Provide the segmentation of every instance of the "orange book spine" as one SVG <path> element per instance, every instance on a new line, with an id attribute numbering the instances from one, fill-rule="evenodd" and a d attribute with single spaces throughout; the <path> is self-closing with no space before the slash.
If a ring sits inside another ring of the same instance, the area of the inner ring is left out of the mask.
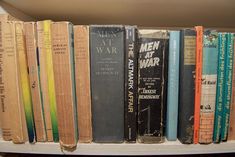
<path id="1" fill-rule="evenodd" d="M 197 144 L 199 141 L 199 135 L 200 117 L 200 111 L 201 93 L 201 87 L 202 69 L 202 59 L 203 37 L 203 27 L 201 26 L 197 26 L 195 27 L 196 31 L 196 61 L 195 78 L 195 96 L 194 113 L 194 140 L 193 138 L 194 144 Z"/>

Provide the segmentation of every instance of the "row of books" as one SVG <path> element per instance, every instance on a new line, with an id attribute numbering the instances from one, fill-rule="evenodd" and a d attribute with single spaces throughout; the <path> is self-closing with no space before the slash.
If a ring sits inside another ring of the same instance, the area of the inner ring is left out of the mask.
<path id="1" fill-rule="evenodd" d="M 235 115 L 234 107 L 235 103 L 235 69 L 233 72 L 234 38 L 233 33 L 219 33 L 215 30 L 205 29 L 201 26 L 193 28 L 173 31 L 148 29 L 139 29 L 135 26 L 111 25 L 80 25 L 74 26 L 69 22 L 53 22 L 49 20 L 34 22 L 26 22 L 11 20 L 8 15 L 1 15 L 0 20 L 0 83 L 1 113 L 0 117 L 3 139 L 15 143 L 36 142 L 59 142 L 64 149 L 76 149 L 77 142 L 86 143 L 94 142 L 101 143 L 119 143 L 123 142 L 160 143 L 165 141 L 165 136 L 170 142 L 178 139 L 184 144 L 199 143 L 205 144 L 235 139 L 235 123 L 234 119 Z"/>

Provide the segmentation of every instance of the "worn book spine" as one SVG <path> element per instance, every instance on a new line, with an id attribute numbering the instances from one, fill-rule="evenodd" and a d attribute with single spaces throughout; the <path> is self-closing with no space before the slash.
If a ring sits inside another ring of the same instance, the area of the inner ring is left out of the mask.
<path id="1" fill-rule="evenodd" d="M 92 111 L 92 118 L 93 140 L 95 142 L 109 142 L 118 143 L 123 142 L 124 138 L 124 47 L 124 26 L 108 25 L 91 25 L 90 28 L 90 43 L 91 65 L 91 89 Z"/>
<path id="2" fill-rule="evenodd" d="M 27 57 L 27 59 L 29 74 L 30 87 L 32 99 L 33 106 L 34 122 L 35 123 L 36 139 L 39 142 L 45 142 L 46 140 L 46 133 L 44 120 L 43 109 L 42 99 L 40 87 L 39 71 L 38 66 L 39 68 L 38 52 L 36 38 L 36 23 L 34 22 L 26 22 L 24 25 L 26 43 Z"/>
<path id="3" fill-rule="evenodd" d="M 230 115 L 228 135 L 228 140 L 235 140 L 235 64 L 233 64 L 233 74 L 232 78 L 233 76 L 232 81 L 232 95 L 230 109 Z M 234 50 L 235 52 L 235 40 L 234 41 Z M 234 52 L 233 56 L 234 60 L 235 58 L 235 54 Z M 235 33 L 233 38 L 235 39 L 235 38 Z"/>
<path id="4" fill-rule="evenodd" d="M 59 139 L 62 149 L 72 149 L 76 148 L 77 140 L 77 122 L 76 111 L 77 113 L 76 104 L 75 86 L 74 69 L 74 60 L 73 37 L 73 27 L 71 23 L 67 22 L 56 22 L 52 24 L 51 28 L 52 42 L 52 48 L 53 66 L 55 86 L 56 103 L 57 107 Z"/>
<path id="5" fill-rule="evenodd" d="M 25 117 L 24 108 L 22 100 L 20 97 L 19 83 L 18 72 L 18 67 L 16 53 L 16 45 L 15 40 L 16 42 L 15 33 L 15 23 L 13 22 L 4 22 L 6 23 L 2 23 L 3 27 L 3 37 L 4 55 L 5 53 L 4 62 L 4 70 L 6 71 L 3 76 L 4 80 L 8 80 L 9 81 L 5 81 L 5 90 L 6 96 L 5 98 L 7 105 L 8 108 L 9 106 L 10 112 L 8 115 L 8 122 L 11 126 L 10 125 L 11 131 L 11 136 L 13 143 L 23 143 L 28 140 L 27 139 L 27 133 Z"/>
<path id="6" fill-rule="evenodd" d="M 30 88 L 28 74 L 27 59 L 25 43 L 24 32 L 24 28 L 23 22 L 17 22 L 15 23 L 16 35 L 16 44 L 17 56 L 19 67 L 19 77 L 20 81 L 19 82 L 21 90 L 21 96 L 23 101 L 26 119 L 27 128 L 28 134 L 28 138 L 30 143 L 34 143 L 36 139 L 34 123 L 33 111 L 32 106 L 32 102 Z"/>
<path id="7" fill-rule="evenodd" d="M 221 133 L 222 119 L 223 100 L 224 86 L 224 82 L 225 64 L 226 46 L 226 34 L 224 33 L 219 33 L 218 36 L 218 60 L 217 73 L 217 77 L 216 96 L 216 103 L 215 110 L 214 125 L 213 138 L 213 142 L 217 142 L 216 143 L 220 142 Z"/>
<path id="8" fill-rule="evenodd" d="M 75 67 L 76 88 L 77 102 L 77 108 L 78 122 L 79 138 L 79 142 L 82 143 L 90 143 L 92 140 L 92 126 L 91 115 L 92 117 L 91 110 L 91 94 L 90 87 L 91 89 L 90 80 L 90 60 L 89 39 L 89 26 L 83 25 L 77 25 L 79 26 L 74 26 L 74 45 Z"/>
<path id="9" fill-rule="evenodd" d="M 234 51 L 233 46 L 234 42 L 233 35 L 232 33 L 228 33 L 227 36 L 226 48 L 225 67 L 224 85 L 223 105 L 223 109 L 222 114 L 223 114 L 221 130 L 221 140 L 226 142 L 228 133 L 229 125 L 230 107 L 231 100 L 232 86 L 232 82 L 233 64 L 233 57 Z"/>
<path id="10" fill-rule="evenodd" d="M 193 143 L 194 123 L 194 109 L 195 87 L 195 76 L 196 44 L 196 33 L 194 29 L 186 29 L 181 31 L 181 43 L 180 64 L 180 73 L 179 78 L 180 76 L 179 87 L 179 109 L 178 130 L 178 137 L 179 141 L 185 144 L 191 144 Z"/>
<path id="11" fill-rule="evenodd" d="M 136 140 L 137 134 L 136 136 L 137 128 L 137 89 L 138 81 L 137 76 L 138 78 L 137 72 L 138 64 L 137 59 L 138 55 L 137 44 L 137 27 L 135 26 L 126 26 L 125 29 L 125 38 L 126 36 L 125 43 L 125 93 L 125 124 L 124 128 L 125 140 L 128 142 L 136 142 Z"/>
<path id="12" fill-rule="evenodd" d="M 179 69 L 180 43 L 180 31 L 171 31 L 170 34 L 169 47 L 169 51 L 168 70 L 168 81 L 167 100 L 167 107 L 166 126 L 166 136 L 168 141 L 175 141 L 177 138 L 177 134 L 178 114 L 178 105 L 179 85 Z"/>
<path id="13" fill-rule="evenodd" d="M 51 23 L 53 23 L 49 20 L 45 20 L 44 22 L 43 20 L 43 39 L 44 49 L 46 57 L 46 70 L 48 89 L 48 96 L 50 108 L 51 123 L 52 125 L 53 141 L 55 142 L 57 142 L 59 141 L 58 124 L 56 107 L 56 103 L 55 86 L 54 78 L 53 65 L 52 51 L 51 38 Z"/>
<path id="14" fill-rule="evenodd" d="M 43 21 L 38 21 L 37 24 L 37 38 L 38 56 L 38 65 L 39 63 L 38 71 L 40 76 L 39 80 L 40 86 L 40 91 L 42 99 L 43 112 L 44 116 L 46 133 L 46 137 L 48 142 L 52 142 L 53 141 L 52 126 L 52 122 L 51 118 L 49 101 L 48 90 L 48 83 L 46 65 L 46 55 L 44 42 L 43 27 Z"/>
<path id="15" fill-rule="evenodd" d="M 194 112 L 194 138 L 193 140 L 195 145 L 196 144 L 199 142 L 199 134 L 200 118 L 200 114 L 201 96 L 201 92 L 202 84 L 201 86 L 202 72 L 202 65 L 203 47 L 203 27 L 201 26 L 197 26 L 195 27 L 196 33 L 196 58 L 195 81 L 195 95 Z"/>
<path id="16" fill-rule="evenodd" d="M 216 31 L 212 30 L 205 30 L 203 36 L 203 49 L 202 78 L 201 87 L 202 85 L 201 98 L 200 117 L 199 138 L 199 143 L 207 144 L 212 143 L 213 136 L 214 120 L 215 107 L 216 95 L 217 70 L 218 60 L 218 34 Z"/>
<path id="17" fill-rule="evenodd" d="M 138 141 L 142 143 L 159 143 L 164 142 L 164 136 L 163 132 L 164 122 L 164 108 L 166 107 L 165 100 L 166 95 L 165 88 L 167 81 L 165 77 L 168 69 L 165 67 L 167 59 L 169 48 L 169 35 L 167 31 L 163 30 L 150 30 L 144 29 L 139 31 L 139 48 L 138 84 Z"/>

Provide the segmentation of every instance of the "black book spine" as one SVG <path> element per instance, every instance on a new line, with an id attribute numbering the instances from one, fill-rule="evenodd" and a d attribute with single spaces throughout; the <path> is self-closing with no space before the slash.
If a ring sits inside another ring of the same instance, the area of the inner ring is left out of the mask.
<path id="1" fill-rule="evenodd" d="M 137 80 L 137 69 L 138 65 L 137 58 L 138 54 L 136 42 L 137 40 L 137 28 L 134 26 L 126 26 L 125 29 L 125 38 L 126 36 L 125 45 L 125 95 L 125 124 L 124 128 L 125 136 L 125 140 L 128 142 L 136 142 L 137 122 Z"/>
<path id="2" fill-rule="evenodd" d="M 167 31 L 161 30 L 140 30 L 139 39 L 139 54 L 138 81 L 138 141 L 144 143 L 159 143 L 164 142 L 164 136 L 163 132 L 164 128 L 164 115 L 166 104 L 166 83 L 167 79 L 165 79 L 167 71 L 166 64 L 169 48 L 169 35 Z"/>
<path id="3" fill-rule="evenodd" d="M 181 31 L 181 42 L 180 63 L 180 69 L 179 96 L 179 106 L 178 133 L 178 138 L 181 142 L 185 144 L 189 144 L 193 143 L 193 138 L 194 128 L 193 130 L 194 122 L 194 106 L 195 84 L 195 66 L 196 44 L 196 34 L 195 30 L 191 29 L 186 29 Z"/>
<path id="4" fill-rule="evenodd" d="M 93 142 L 107 142 L 118 143 L 123 142 L 124 138 L 124 49 L 125 49 L 124 45 L 125 31 L 123 26 L 104 26 L 94 25 L 90 27 L 90 39 L 91 81 L 92 118 L 92 122 Z"/>

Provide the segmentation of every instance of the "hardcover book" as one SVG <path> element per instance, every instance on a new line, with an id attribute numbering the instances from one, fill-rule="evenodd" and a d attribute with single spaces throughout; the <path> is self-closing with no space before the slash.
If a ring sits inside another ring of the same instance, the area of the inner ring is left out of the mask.
<path id="1" fill-rule="evenodd" d="M 194 108 L 195 86 L 195 63 L 196 57 L 195 59 L 196 51 L 196 33 L 194 29 L 185 29 L 181 31 L 181 48 L 180 59 L 179 90 L 179 100 L 178 133 L 178 137 L 179 141 L 185 144 L 192 144 L 193 142 L 194 126 Z"/>
<path id="2" fill-rule="evenodd" d="M 53 70 L 54 70 L 55 91 L 56 101 L 57 113 L 58 123 L 59 139 L 62 148 L 67 149 L 75 149 L 77 144 L 77 113 L 76 102 L 75 83 L 74 68 L 74 64 L 73 29 L 73 25 L 68 22 L 54 22 L 51 27 L 52 43 Z"/>
<path id="3" fill-rule="evenodd" d="M 44 41 L 43 21 L 38 21 L 37 24 L 37 45 L 38 49 L 39 71 L 40 79 L 39 77 L 40 83 L 41 95 L 42 99 L 43 111 L 44 116 L 46 133 L 47 141 L 51 142 L 53 141 L 52 126 L 52 122 L 50 110 L 50 106 L 48 92 L 48 84 L 47 71 L 46 67 L 47 67 L 45 46 Z"/>
<path id="4" fill-rule="evenodd" d="M 23 22 L 17 22 L 15 23 L 16 41 L 16 50 L 18 62 L 19 69 L 19 73 L 18 73 L 20 81 L 19 80 L 21 96 L 23 101 L 26 119 L 27 128 L 28 134 L 28 138 L 30 143 L 34 143 L 36 139 L 34 122 L 32 102 L 30 88 L 28 74 L 27 59 L 25 43 L 24 32 L 24 26 Z"/>
<path id="5" fill-rule="evenodd" d="M 137 70 L 138 64 L 137 60 L 138 56 L 137 45 L 137 27 L 135 26 L 125 26 L 126 39 L 125 40 L 125 91 L 125 124 L 124 128 L 125 140 L 128 142 L 136 142 L 137 122 L 137 91 L 138 79 Z"/>
<path id="6" fill-rule="evenodd" d="M 44 122 L 43 107 L 41 93 L 40 85 L 39 72 L 39 63 L 36 39 L 36 23 L 34 22 L 26 22 L 25 24 L 24 22 L 24 27 L 26 43 L 27 57 L 28 69 L 29 75 L 30 87 L 32 99 L 33 108 L 34 120 L 36 135 L 36 140 L 39 142 L 45 142 L 46 140 L 46 131 Z"/>
<path id="7" fill-rule="evenodd" d="M 168 141 L 175 141 L 177 138 L 177 134 L 178 114 L 178 105 L 179 85 L 179 62 L 180 50 L 179 52 L 180 46 L 180 31 L 171 31 L 170 34 L 169 47 L 169 51 L 168 70 L 168 76 L 167 103 L 166 132 L 166 136 Z"/>
<path id="8" fill-rule="evenodd" d="M 54 78 L 53 65 L 52 51 L 51 38 L 51 23 L 53 23 L 49 20 L 44 20 L 46 21 L 43 21 L 43 41 L 44 46 L 43 51 L 45 51 L 46 65 L 46 70 L 48 89 L 48 96 L 50 109 L 50 113 L 52 126 L 53 140 L 54 142 L 58 142 L 59 141 L 58 124 L 56 107 L 56 103 L 55 86 Z"/>
<path id="9" fill-rule="evenodd" d="M 200 114 L 201 96 L 201 92 L 202 84 L 201 86 L 202 74 L 202 65 L 203 47 L 203 27 L 201 26 L 197 26 L 195 27 L 196 33 L 196 62 L 195 67 L 196 65 L 195 74 L 195 95 L 194 112 L 194 140 L 193 138 L 194 144 L 197 144 L 199 141 L 199 134 L 200 118 Z"/>
<path id="10" fill-rule="evenodd" d="M 229 125 L 230 107 L 231 100 L 232 86 L 232 79 L 233 67 L 233 63 L 234 45 L 233 47 L 234 41 L 233 35 L 232 33 L 228 33 L 227 36 L 225 62 L 225 71 L 224 82 L 224 86 L 223 105 L 223 114 L 221 130 L 221 140 L 226 142 L 228 133 Z"/>
<path id="11" fill-rule="evenodd" d="M 81 25 L 77 25 L 79 26 L 74 26 L 74 45 L 75 67 L 76 88 L 77 102 L 77 106 L 78 122 L 79 138 L 79 142 L 84 143 L 88 142 L 88 143 L 92 141 L 92 136 L 91 105 L 91 95 L 90 86 L 91 88 L 90 81 L 90 61 L 89 40 L 89 26 Z"/>
<path id="12" fill-rule="evenodd" d="M 201 96 L 200 117 L 199 138 L 199 143 L 207 144 L 212 142 L 213 135 L 214 119 L 215 106 L 216 96 L 216 87 L 217 77 L 218 45 L 218 34 L 216 31 L 212 30 L 204 30 L 203 37 L 203 53 L 202 58 L 203 56 L 202 69 L 202 82 L 201 87 L 202 85 Z"/>
<path id="13" fill-rule="evenodd" d="M 109 142 L 118 143 L 123 142 L 124 138 L 124 47 L 124 27 L 115 25 L 91 25 L 90 28 L 90 44 L 91 66 L 91 89 L 92 111 L 92 122 L 93 142 Z"/>
<path id="14" fill-rule="evenodd" d="M 226 46 L 226 33 L 218 33 L 218 61 L 217 72 L 217 76 L 216 95 L 216 104 L 215 109 L 214 126 L 213 137 L 213 141 L 217 143 L 220 142 L 222 121 L 222 117 L 223 113 L 222 114 L 223 106 L 223 100 L 224 86 L 224 82 L 225 64 Z"/>
<path id="15" fill-rule="evenodd" d="M 164 126 L 164 109 L 166 106 L 165 101 L 166 93 L 165 88 L 167 80 L 165 77 L 168 69 L 167 68 L 166 63 L 168 55 L 169 35 L 167 31 L 163 30 L 150 30 L 144 29 L 139 31 L 139 49 L 138 84 L 138 141 L 142 143 L 159 143 L 164 142 L 164 136 L 163 132 Z"/>

